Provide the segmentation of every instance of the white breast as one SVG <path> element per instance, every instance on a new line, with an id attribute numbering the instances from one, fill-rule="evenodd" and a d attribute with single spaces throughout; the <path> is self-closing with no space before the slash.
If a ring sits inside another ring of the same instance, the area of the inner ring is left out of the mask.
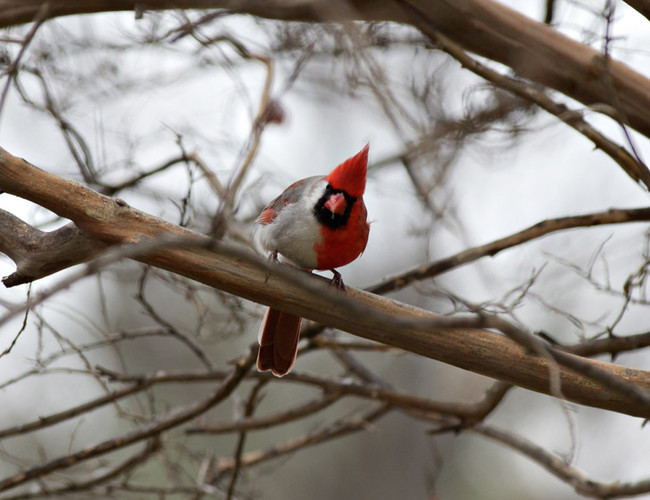
<path id="1" fill-rule="evenodd" d="M 269 224 L 258 224 L 255 236 L 262 248 L 268 252 L 276 251 L 283 257 L 298 266 L 308 269 L 315 269 L 318 259 L 313 246 L 321 240 L 320 227 L 313 213 L 313 208 L 324 193 L 326 186 L 326 180 L 319 178 L 310 186 L 306 186 L 302 195 L 296 202 L 282 206 L 277 212 L 276 218 Z"/>

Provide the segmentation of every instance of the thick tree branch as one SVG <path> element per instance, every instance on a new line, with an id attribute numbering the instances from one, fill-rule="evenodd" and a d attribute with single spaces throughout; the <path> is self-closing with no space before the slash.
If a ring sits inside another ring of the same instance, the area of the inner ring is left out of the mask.
<path id="1" fill-rule="evenodd" d="M 214 243 L 212 251 L 196 247 L 157 247 L 153 253 L 139 254 L 137 259 L 248 299 L 276 307 L 351 333 L 543 393 L 552 394 L 548 373 L 555 371 L 560 378 L 562 394 L 568 399 L 578 403 L 644 417 L 650 417 L 650 406 L 601 382 L 535 357 L 515 342 L 491 331 L 474 328 L 449 327 L 453 322 L 423 310 L 350 288 L 344 296 L 324 284 L 324 280 L 283 265 L 269 266 L 267 260 L 223 244 Z M 129 243 L 153 240 L 160 236 L 193 238 L 205 246 L 210 242 L 207 238 L 136 210 L 123 203 L 99 194 L 77 183 L 56 177 L 0 149 L 0 189 L 38 204 L 74 221 L 77 227 L 87 235 L 106 244 Z M 578 359 L 595 370 L 635 386 L 639 390 L 650 389 L 650 378 L 647 372 L 596 361 Z"/>
<path id="2" fill-rule="evenodd" d="M 2 279 L 4 286 L 10 287 L 30 282 L 54 273 L 71 266 L 90 260 L 107 247 L 100 241 L 88 238 L 79 231 L 73 223 L 68 224 L 54 231 L 44 232 L 36 229 L 4 210 L 0 210 L 0 251 L 11 258 L 15 262 L 17 269 L 13 274 Z"/>
<path id="3" fill-rule="evenodd" d="M 375 2 L 368 0 L 305 0 L 301 1 L 271 0 L 264 2 L 253 0 L 178 0 L 173 3 L 173 8 L 222 9 L 273 19 L 317 22 L 354 20 L 387 21 L 412 24 L 434 39 L 436 33 L 441 33 L 470 51 L 511 67 L 518 75 L 554 89 L 588 106 L 605 104 L 611 107 L 617 118 L 650 138 L 650 80 L 623 64 L 610 58 L 606 61 L 601 53 L 561 34 L 548 25 L 531 19 L 492 0 L 399 0 L 392 2 Z M 50 17 L 106 11 L 134 11 L 139 7 L 154 10 L 171 8 L 168 0 L 149 0 L 146 4 L 132 0 L 48 0 Z M 35 21 L 44 0 L 0 0 L 0 27 Z M 647 2 L 634 2 L 634 7 L 644 14 Z"/>

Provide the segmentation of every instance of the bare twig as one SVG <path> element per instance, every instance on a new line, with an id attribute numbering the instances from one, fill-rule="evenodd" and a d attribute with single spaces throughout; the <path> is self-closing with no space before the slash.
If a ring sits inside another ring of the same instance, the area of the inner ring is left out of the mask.
<path id="1" fill-rule="evenodd" d="M 589 478 L 562 459 L 524 438 L 498 428 L 484 424 L 479 424 L 469 429 L 470 431 L 487 437 L 506 445 L 523 454 L 572 487 L 580 494 L 585 496 L 604 499 L 626 497 L 640 495 L 650 491 L 650 479 L 634 482 L 622 483 L 618 481 L 609 484 L 601 483 Z"/>
<path id="2" fill-rule="evenodd" d="M 291 408 L 269 415 L 254 418 L 248 415 L 241 419 L 236 420 L 232 422 L 214 423 L 198 425 L 187 430 L 187 434 L 222 434 L 243 431 L 259 430 L 294 421 L 316 413 L 329 406 L 340 399 L 342 393 L 330 392 L 325 392 L 323 395 Z M 263 381 L 268 382 L 268 378 Z"/>
<path id="3" fill-rule="evenodd" d="M 213 369 L 213 364 L 204 351 L 194 340 L 174 327 L 174 325 L 159 315 L 153 305 L 147 300 L 145 292 L 147 277 L 148 279 L 148 270 L 144 269 L 139 280 L 138 287 L 137 299 L 144 308 L 150 318 L 151 318 L 165 330 L 167 334 L 177 339 L 191 351 L 207 370 Z"/>
<path id="4" fill-rule="evenodd" d="M 254 363 L 256 353 L 251 351 L 234 366 L 223 380 L 209 397 L 167 414 L 158 418 L 149 424 L 130 432 L 65 456 L 44 462 L 38 465 L 1 480 L 0 481 L 0 491 L 10 489 L 24 483 L 44 476 L 53 472 L 131 445 L 138 442 L 158 436 L 162 433 L 192 419 L 208 410 L 230 395 Z"/>
<path id="5" fill-rule="evenodd" d="M 73 482 L 66 486 L 58 488 L 45 488 L 41 491 L 4 497 L 8 500 L 27 500 L 35 498 L 65 496 L 80 492 L 87 492 L 98 486 L 106 483 L 121 476 L 133 474 L 134 470 L 162 448 L 162 445 L 158 436 L 150 439 L 144 449 L 120 463 L 112 467 L 93 478 L 85 481 Z"/>
<path id="6" fill-rule="evenodd" d="M 240 473 L 242 464 L 242 453 L 243 455 L 247 434 L 247 429 L 242 429 L 239 433 L 236 448 L 234 454 L 234 466 L 228 486 L 227 493 L 227 500 L 231 500 L 233 497 L 236 483 Z M 260 396 L 260 392 L 266 383 L 266 382 L 262 380 L 253 387 L 250 394 L 244 409 L 244 418 L 250 418 L 253 414 L 259 402 Z"/>
<path id="7" fill-rule="evenodd" d="M 523 81 L 501 74 L 480 63 L 466 54 L 460 46 L 447 37 L 439 33 L 430 33 L 431 37 L 448 53 L 455 58 L 465 67 L 499 87 L 509 91 L 523 98 L 533 102 L 579 132 L 592 141 L 595 147 L 602 150 L 611 158 L 635 181 L 643 184 L 646 189 L 650 189 L 650 171 L 637 154 L 631 155 L 623 148 L 601 134 L 583 119 L 580 112 L 570 110 L 563 104 L 556 103 L 547 95 L 545 91 Z M 619 109 L 623 109 L 622 103 L 618 100 Z M 620 113 L 614 113 L 614 118 Z M 604 107 L 597 108 L 602 111 Z"/>
<path id="8" fill-rule="evenodd" d="M 20 63 L 27 50 L 28 47 L 34 38 L 37 32 L 50 15 L 51 5 L 49 1 L 44 1 L 41 6 L 28 33 L 21 42 L 21 47 L 16 57 L 9 66 L 5 72 L 7 79 L 0 95 L 0 116 L 4 108 L 6 99 L 12 82 L 15 81 L 16 75 L 18 74 Z"/>
<path id="9" fill-rule="evenodd" d="M 612 336 L 602 339 L 596 339 L 570 345 L 559 345 L 555 344 L 558 348 L 579 356 L 588 357 L 596 356 L 602 354 L 608 354 L 613 355 L 623 352 L 636 350 L 650 346 L 650 332 L 623 336 Z"/>
<path id="10" fill-rule="evenodd" d="M 29 315 L 30 309 L 26 309 L 24 315 L 22 324 L 19 330 L 16 334 L 8 347 L 0 354 L 0 359 L 7 355 L 11 353 L 21 335 L 25 330 L 27 326 Z M 30 284 L 28 289 L 26 299 L 29 300 L 31 293 L 32 289 Z"/>
<path id="11" fill-rule="evenodd" d="M 286 455 L 307 447 L 323 443 L 353 433 L 365 430 L 373 422 L 386 414 L 390 411 L 390 405 L 382 405 L 358 415 L 336 421 L 322 430 L 315 431 L 302 436 L 277 445 L 265 451 L 254 451 L 244 454 L 241 459 L 240 467 L 248 467 Z M 233 459 L 225 460 L 219 461 L 217 469 L 220 475 L 228 473 L 234 469 L 235 463 Z"/>
<path id="12" fill-rule="evenodd" d="M 471 248 L 449 257 L 421 266 L 387 279 L 367 289 L 371 293 L 383 294 L 391 291 L 400 289 L 416 281 L 431 278 L 447 271 L 487 256 L 493 256 L 504 250 L 541 237 L 553 232 L 569 229 L 602 225 L 646 221 L 650 220 L 650 208 L 640 208 L 638 209 L 611 209 L 604 212 L 550 219 L 538 223 L 524 230 L 486 244 Z"/>

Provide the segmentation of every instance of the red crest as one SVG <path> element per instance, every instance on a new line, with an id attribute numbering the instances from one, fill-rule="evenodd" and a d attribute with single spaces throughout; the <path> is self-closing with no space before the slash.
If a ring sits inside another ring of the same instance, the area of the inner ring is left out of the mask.
<path id="1" fill-rule="evenodd" d="M 368 143 L 359 153 L 346 160 L 334 169 L 326 179 L 334 189 L 345 191 L 351 196 L 357 198 L 361 197 L 365 190 L 369 145 Z"/>

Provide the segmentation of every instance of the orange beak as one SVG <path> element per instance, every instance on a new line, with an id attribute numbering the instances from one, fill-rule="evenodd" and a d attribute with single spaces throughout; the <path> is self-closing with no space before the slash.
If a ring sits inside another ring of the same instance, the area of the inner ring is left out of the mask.
<path id="1" fill-rule="evenodd" d="M 344 215 L 347 205 L 345 197 L 342 193 L 336 193 L 331 195 L 325 203 L 324 207 L 331 211 L 333 214 Z"/>

